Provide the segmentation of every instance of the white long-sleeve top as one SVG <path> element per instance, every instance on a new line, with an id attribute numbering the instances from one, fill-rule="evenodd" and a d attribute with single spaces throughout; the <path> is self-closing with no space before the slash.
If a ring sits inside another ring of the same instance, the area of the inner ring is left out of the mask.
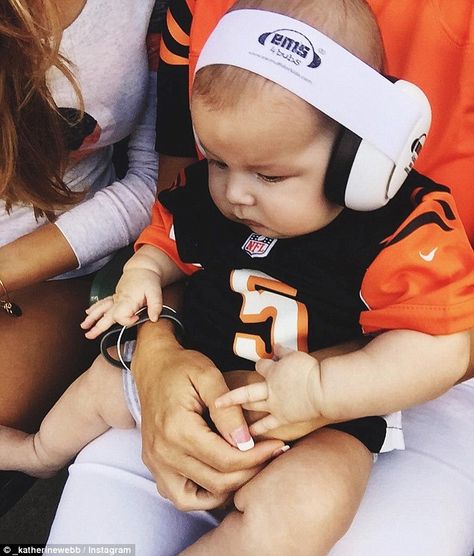
<path id="1" fill-rule="evenodd" d="M 64 30 L 60 51 L 69 61 L 83 96 L 85 112 L 97 122 L 94 133 L 84 139 L 81 147 L 72 153 L 72 162 L 63 180 L 74 191 L 88 191 L 85 200 L 57 217 L 55 222 L 71 246 L 79 262 L 78 269 L 61 276 L 61 278 L 89 273 L 101 267 L 115 250 L 133 241 L 148 222 L 155 194 L 158 166 L 157 156 L 154 150 L 156 97 L 156 81 L 149 67 L 146 44 L 147 32 L 155 0 L 87 0 L 82 11 L 74 22 Z M 47 222 L 45 218 L 35 219 L 32 207 L 16 205 L 7 215 L 4 202 L 0 200 L 0 245 L 4 245 L 30 232 Z M 48 77 L 50 89 L 58 108 L 78 108 L 78 101 L 70 84 L 61 72 L 53 67 Z M 130 134 L 128 171 L 123 179 L 117 180 L 112 162 L 113 144 Z"/>

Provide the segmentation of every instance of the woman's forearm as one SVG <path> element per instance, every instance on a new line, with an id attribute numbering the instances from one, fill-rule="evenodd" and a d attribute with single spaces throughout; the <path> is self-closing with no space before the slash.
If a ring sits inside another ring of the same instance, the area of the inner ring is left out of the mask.
<path id="1" fill-rule="evenodd" d="M 73 250 L 59 229 L 53 224 L 45 224 L 45 225 L 26 235 L 0 248 L 0 277 L 8 290 L 10 292 L 38 283 L 78 267 L 78 262 Z"/>

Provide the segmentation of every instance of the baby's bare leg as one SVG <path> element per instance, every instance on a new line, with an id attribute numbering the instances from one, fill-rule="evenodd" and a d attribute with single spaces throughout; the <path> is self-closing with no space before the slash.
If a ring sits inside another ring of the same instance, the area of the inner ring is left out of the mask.
<path id="1" fill-rule="evenodd" d="M 352 521 L 363 495 L 372 465 L 372 455 L 358 440 L 342 432 L 330 429 L 320 429 L 300 441 L 290 450 L 276 459 L 236 493 L 234 501 L 237 510 L 229 514 L 217 528 L 203 536 L 199 541 L 184 551 L 183 556 L 200 555 L 277 556 L 290 555 L 301 556 L 318 556 L 327 554 L 334 544 L 344 535 Z"/>
<path id="2" fill-rule="evenodd" d="M 0 469 L 7 470 L 15 469 L 42 478 L 51 476 L 65 465 L 87 444 L 111 427 L 124 428 L 133 428 L 135 423 L 128 410 L 123 393 L 121 371 L 109 365 L 102 357 L 98 357 L 91 367 L 74 382 L 69 387 L 45 417 L 38 432 L 34 434 L 28 434 L 12 428 L 0 426 Z"/>

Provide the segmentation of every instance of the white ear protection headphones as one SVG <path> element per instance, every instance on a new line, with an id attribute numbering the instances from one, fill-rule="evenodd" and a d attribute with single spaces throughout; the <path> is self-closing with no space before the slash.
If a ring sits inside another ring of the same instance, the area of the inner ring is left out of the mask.
<path id="1" fill-rule="evenodd" d="M 415 84 L 402 80 L 394 80 L 394 85 L 400 93 L 407 96 L 418 110 L 419 116 L 407 136 L 397 160 L 393 160 L 368 141 L 363 139 L 348 128 L 342 126 L 335 143 L 325 178 L 325 194 L 331 201 L 355 210 L 374 210 L 383 206 L 397 193 L 413 166 L 425 141 L 431 123 L 431 111 L 429 103 L 423 92 Z M 389 127 L 386 134 L 390 133 Z"/>
<path id="2" fill-rule="evenodd" d="M 196 71 L 206 66 L 218 64 L 233 65 L 261 75 L 289 90 L 341 124 L 341 130 L 335 144 L 325 179 L 325 194 L 331 201 L 355 210 L 363 211 L 374 210 L 383 206 L 397 193 L 414 164 L 427 136 L 431 121 L 431 107 L 423 91 L 415 85 L 403 80 L 393 80 L 383 76 L 322 33 L 302 22 L 277 13 L 259 10 L 246 9 L 229 12 L 220 21 L 206 43 L 197 62 Z"/>

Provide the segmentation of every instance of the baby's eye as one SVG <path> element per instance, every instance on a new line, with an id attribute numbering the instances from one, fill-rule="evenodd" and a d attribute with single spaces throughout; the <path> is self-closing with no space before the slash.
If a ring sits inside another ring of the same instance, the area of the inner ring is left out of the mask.
<path id="1" fill-rule="evenodd" d="M 270 176 L 261 174 L 257 174 L 257 177 L 261 180 L 268 183 L 275 183 L 283 181 L 286 178 L 283 176 Z"/>
<path id="2" fill-rule="evenodd" d="M 224 162 L 213 159 L 208 159 L 208 163 L 217 167 L 217 168 L 222 170 L 227 168 L 227 166 Z"/>

